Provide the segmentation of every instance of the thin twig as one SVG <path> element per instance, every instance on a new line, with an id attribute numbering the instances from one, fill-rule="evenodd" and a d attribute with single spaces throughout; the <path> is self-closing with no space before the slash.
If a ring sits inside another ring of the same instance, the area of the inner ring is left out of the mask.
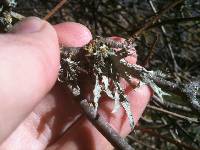
<path id="1" fill-rule="evenodd" d="M 171 43 L 170 44 L 170 40 L 167 36 L 167 32 L 164 26 L 162 24 L 161 26 L 161 30 L 163 34 L 165 40 L 169 51 L 173 62 L 174 71 L 177 73 L 180 68 L 177 63 L 175 58 Z M 158 12 L 152 1 L 153 0 L 149 0 L 149 3 L 152 9 L 155 14 L 158 14 Z M 159 20 L 158 18 L 158 22 L 161 22 L 160 18 Z"/>
<path id="2" fill-rule="evenodd" d="M 154 24 L 159 20 L 161 16 L 174 7 L 183 1 L 184 0 L 178 0 L 170 4 L 162 10 L 160 12 L 159 11 L 157 15 L 153 16 L 148 20 L 147 21 L 143 26 L 143 27 L 140 28 L 133 33 L 133 39 L 137 37 L 143 33 L 143 31 L 144 31 L 148 28 Z"/>
<path id="3" fill-rule="evenodd" d="M 162 21 L 154 24 L 149 27 L 149 29 L 152 28 L 159 26 L 172 24 L 183 23 L 192 22 L 196 21 L 200 21 L 200 16 L 195 16 L 197 17 L 192 17 L 182 18 L 168 19 Z"/>
<path id="4" fill-rule="evenodd" d="M 144 64 L 143 62 L 142 66 L 147 67 L 149 64 L 149 62 L 152 57 L 155 50 L 155 47 L 158 40 L 158 35 L 157 35 L 155 40 L 153 42 L 151 46 L 150 50 L 148 54 L 144 60 Z"/>
<path id="5" fill-rule="evenodd" d="M 127 137 L 132 141 L 140 144 L 144 146 L 149 149 L 154 150 L 160 150 L 156 148 L 155 148 L 152 146 L 147 144 L 142 141 L 137 139 L 130 135 Z"/>
<path id="6" fill-rule="evenodd" d="M 188 83 L 176 83 L 169 81 L 166 80 L 162 78 L 157 78 L 159 77 L 152 76 L 152 80 L 159 86 L 164 89 L 165 89 L 165 91 L 171 92 L 180 96 L 184 99 L 187 100 L 185 101 L 191 105 L 194 110 L 193 111 L 200 113 L 200 101 L 198 97 L 198 91 L 200 88 L 200 82 L 198 81 L 192 81 Z"/>
<path id="7" fill-rule="evenodd" d="M 151 108 L 150 109 L 158 111 L 172 116 L 177 117 L 181 119 L 182 119 L 186 120 L 190 122 L 199 123 L 199 122 L 196 118 L 192 118 L 178 114 L 164 109 L 149 105 L 147 105 L 147 108 Z"/>
<path id="8" fill-rule="evenodd" d="M 164 139 L 164 140 L 174 144 L 180 147 L 182 147 L 188 150 L 198 150 L 192 147 L 193 146 L 188 145 L 185 143 L 175 140 L 172 139 L 160 134 L 155 132 L 152 130 L 148 129 L 136 128 L 136 130 L 140 130 L 141 132 L 146 133 L 159 138 Z"/>
<path id="9" fill-rule="evenodd" d="M 199 141 L 194 138 L 196 137 L 192 137 L 192 135 L 181 125 L 180 124 L 177 120 L 176 125 L 176 127 L 180 129 L 183 133 L 184 134 L 185 134 L 188 139 L 193 143 L 200 147 L 200 143 L 198 142 Z"/>
<path id="10" fill-rule="evenodd" d="M 47 20 L 55 14 L 67 1 L 68 0 L 61 0 L 48 14 L 42 19 Z"/>
<path id="11" fill-rule="evenodd" d="M 82 100 L 80 103 L 80 105 L 82 108 L 84 112 L 87 117 L 91 122 L 104 137 L 116 148 L 122 150 L 133 150 L 133 146 L 132 148 L 123 138 L 119 136 L 119 134 L 115 132 L 106 121 L 98 114 L 96 114 L 94 109 L 93 106 L 89 105 L 90 104 L 86 101 L 88 100 Z"/>
<path id="12" fill-rule="evenodd" d="M 169 109 L 167 108 L 172 109 L 173 109 L 177 111 L 183 111 L 187 113 L 191 113 L 192 111 L 192 109 L 186 106 L 182 105 L 176 104 L 172 102 L 165 101 L 164 103 L 160 103 L 160 99 L 158 97 L 154 96 L 151 98 L 156 101 L 158 104 L 159 102 L 159 107 L 161 104 L 162 108 Z"/>

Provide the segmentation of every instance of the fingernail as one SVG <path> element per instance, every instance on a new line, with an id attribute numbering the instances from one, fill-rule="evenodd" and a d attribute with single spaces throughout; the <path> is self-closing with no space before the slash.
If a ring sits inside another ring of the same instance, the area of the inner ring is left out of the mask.
<path id="1" fill-rule="evenodd" d="M 16 33 L 32 33 L 40 31 L 44 25 L 45 22 L 39 18 L 35 17 L 29 17 L 21 21 L 14 25 L 11 31 L 9 32 Z"/>

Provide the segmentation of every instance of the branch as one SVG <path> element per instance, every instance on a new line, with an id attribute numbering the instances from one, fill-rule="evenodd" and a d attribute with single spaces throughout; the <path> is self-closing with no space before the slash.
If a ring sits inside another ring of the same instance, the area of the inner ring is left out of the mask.
<path id="1" fill-rule="evenodd" d="M 102 135 L 116 148 L 122 150 L 133 150 L 133 148 L 121 137 L 117 134 L 104 119 L 100 115 L 95 112 L 94 107 L 90 105 L 87 101 L 88 100 L 82 100 L 80 103 L 81 108 L 83 109 L 84 113 L 91 122 Z"/>
<path id="2" fill-rule="evenodd" d="M 156 106 L 147 105 L 147 108 L 151 108 L 150 109 L 158 111 L 172 116 L 182 119 L 186 120 L 190 122 L 198 123 L 200 122 L 196 119 L 198 118 L 192 118 L 178 114 L 164 109 L 156 107 Z"/>
<path id="3" fill-rule="evenodd" d="M 153 55 L 155 51 L 155 47 L 158 40 L 158 35 L 157 35 L 150 48 L 150 50 L 148 54 L 145 58 L 142 64 L 142 66 L 146 67 L 149 66 L 149 62 Z"/>
<path id="4" fill-rule="evenodd" d="M 119 67 L 121 73 L 122 72 L 126 72 L 126 71 L 133 75 L 135 77 L 139 79 L 143 82 L 147 84 L 156 92 L 154 89 L 159 87 L 152 87 L 151 84 L 153 82 L 160 87 L 166 91 L 169 92 L 176 94 L 180 96 L 188 102 L 192 108 L 199 113 L 200 113 L 200 101 L 198 98 L 198 92 L 200 88 L 200 82 L 198 81 L 194 81 L 187 83 L 176 83 L 169 81 L 165 80 L 164 77 L 165 75 L 160 72 L 157 72 L 147 71 L 145 68 L 138 65 L 132 64 L 128 64 L 127 62 L 118 60 L 116 58 L 115 62 L 118 69 Z M 161 98 L 163 94 L 161 92 Z"/>
<path id="5" fill-rule="evenodd" d="M 155 150 L 160 150 L 156 148 L 155 148 L 152 146 L 143 142 L 142 140 L 139 140 L 135 138 L 134 137 L 129 135 L 128 138 L 130 140 L 133 142 L 139 143 L 140 144 L 144 146 L 148 149 Z"/>
<path id="6" fill-rule="evenodd" d="M 161 16 L 174 7 L 180 3 L 184 1 L 182 0 L 178 0 L 174 2 L 165 7 L 164 9 L 159 12 L 158 13 L 157 15 L 153 16 L 149 19 L 147 21 L 145 24 L 133 33 L 133 37 L 132 38 L 133 40 L 142 34 L 143 32 L 144 31 L 151 26 L 157 22 L 161 17 Z"/>
<path id="7" fill-rule="evenodd" d="M 199 81 L 195 81 L 187 83 L 174 83 L 170 81 L 168 81 L 164 79 L 156 77 L 152 77 L 152 78 L 156 84 L 160 86 L 162 88 L 169 92 L 175 93 L 176 94 L 180 96 L 186 100 L 192 107 L 195 110 L 199 113 L 200 113 L 200 100 L 198 98 L 198 91 L 200 88 L 200 83 Z"/>
<path id="8" fill-rule="evenodd" d="M 154 132 L 154 131 L 149 129 L 145 129 L 137 128 L 137 130 L 139 130 L 144 133 L 150 134 L 151 135 L 165 140 L 176 145 L 184 148 L 190 150 L 198 150 L 194 148 L 189 145 L 188 145 L 185 143 L 175 140 L 172 139 L 158 133 Z"/>
<path id="9" fill-rule="evenodd" d="M 48 14 L 42 19 L 47 20 L 55 14 L 67 1 L 68 0 L 61 0 Z"/>
<path id="10" fill-rule="evenodd" d="M 197 17 L 192 17 L 182 18 L 168 19 L 154 24 L 148 27 L 150 28 L 147 29 L 153 28 L 159 26 L 170 24 L 185 23 L 189 22 L 200 21 L 200 16 L 195 16 Z"/>
<path id="11" fill-rule="evenodd" d="M 170 42 L 170 40 L 167 36 L 167 32 L 164 26 L 162 24 L 161 26 L 161 30 L 164 36 L 164 38 L 165 40 L 169 51 L 173 62 L 174 71 L 177 73 L 180 68 L 177 63 L 174 55 L 174 50 L 173 52 L 172 46 Z M 149 0 L 149 3 L 152 9 L 155 14 L 158 14 L 158 12 L 152 1 L 153 0 Z M 158 18 L 158 22 L 161 22 L 160 18 L 159 20 Z"/>

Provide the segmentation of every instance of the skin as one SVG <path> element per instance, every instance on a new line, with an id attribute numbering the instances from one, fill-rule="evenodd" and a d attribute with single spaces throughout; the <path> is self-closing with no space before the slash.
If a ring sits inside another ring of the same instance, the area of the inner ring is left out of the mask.
<path id="1" fill-rule="evenodd" d="M 88 43 L 92 38 L 90 31 L 84 26 L 80 24 L 71 22 L 60 24 L 53 26 L 47 22 L 35 17 L 30 17 L 17 24 L 10 33 L 4 34 L 0 34 L 0 86 L 0 146 L 0 150 L 41 150 L 45 149 L 52 150 L 56 149 L 60 150 L 65 149 L 79 150 L 83 149 L 94 150 L 108 150 L 113 149 L 111 145 L 95 128 L 84 116 L 74 125 L 70 127 L 70 124 L 80 115 L 81 111 L 78 104 L 73 100 L 73 96 L 64 88 L 58 83 L 56 83 L 59 67 L 59 42 L 69 47 L 80 47 Z M 121 109 L 115 114 L 111 113 L 113 106 L 113 102 L 105 97 L 101 100 L 99 112 L 121 136 L 125 137 L 130 131 L 130 129 L 127 117 L 123 109 Z M 134 116 L 135 122 L 137 122 L 145 108 L 149 100 L 152 93 L 150 89 L 146 86 L 142 86 L 133 91 L 123 80 L 122 85 L 126 90 Z M 136 57 L 128 58 L 128 62 L 136 63 Z M 123 40 L 123 39 L 115 37 L 115 40 Z M 87 86 L 87 80 L 84 85 Z"/>

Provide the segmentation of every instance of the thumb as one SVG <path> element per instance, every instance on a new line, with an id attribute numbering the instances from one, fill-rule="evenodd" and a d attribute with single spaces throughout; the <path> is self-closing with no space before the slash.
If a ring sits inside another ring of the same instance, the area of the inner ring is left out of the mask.
<path id="1" fill-rule="evenodd" d="M 55 82 L 57 77 L 59 66 L 59 49 L 57 36 L 56 32 L 52 26 L 47 22 L 35 17 L 31 17 L 26 19 L 14 26 L 13 30 L 7 34 L 0 34 L 0 86 L 0 143 L 19 125 L 32 110 L 34 106 L 38 104 L 40 99 L 45 96 L 47 92 L 51 89 Z"/>

